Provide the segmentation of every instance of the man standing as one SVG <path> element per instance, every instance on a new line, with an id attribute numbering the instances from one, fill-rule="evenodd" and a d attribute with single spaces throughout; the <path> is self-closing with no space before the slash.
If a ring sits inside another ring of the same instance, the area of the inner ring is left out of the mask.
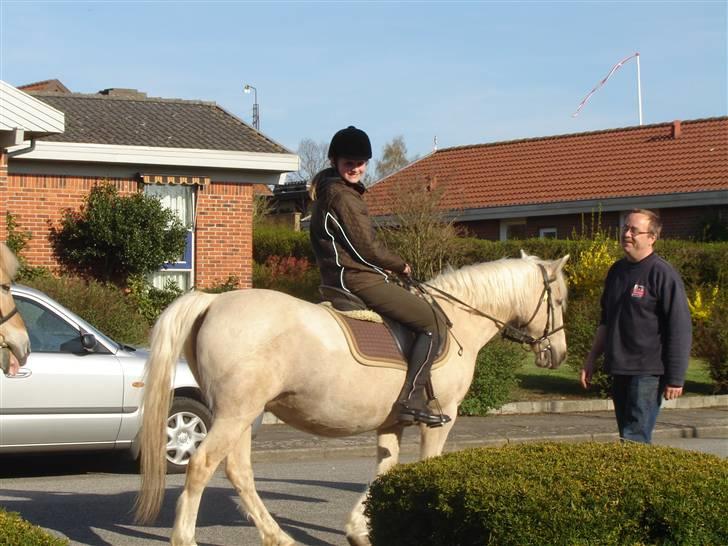
<path id="1" fill-rule="evenodd" d="M 628 215 L 621 233 L 621 244 L 626 256 L 612 265 L 607 275 L 601 301 L 601 320 L 580 376 L 582 387 L 589 388 L 596 358 L 604 352 L 605 358 L 605 370 L 613 379 L 613 400 L 620 438 L 649 444 L 663 397 L 667 400 L 675 399 L 681 396 L 690 353 L 692 333 L 690 315 L 683 283 L 675 269 L 653 251 L 653 245 L 660 235 L 662 222 L 654 212 L 644 209 L 635 209 Z"/>

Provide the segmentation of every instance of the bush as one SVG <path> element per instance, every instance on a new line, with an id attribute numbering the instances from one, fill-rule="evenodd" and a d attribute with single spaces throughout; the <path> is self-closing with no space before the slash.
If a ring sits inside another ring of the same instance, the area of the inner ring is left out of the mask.
<path id="1" fill-rule="evenodd" d="M 138 192 L 127 196 L 120 196 L 112 184 L 94 186 L 89 193 L 80 211 L 65 210 L 60 228 L 51 228 L 51 238 L 58 260 L 69 270 L 88 277 L 125 286 L 132 275 L 145 275 L 158 270 L 164 263 L 177 260 L 184 252 L 187 231 L 171 210 L 164 208 L 159 199 Z"/>
<path id="2" fill-rule="evenodd" d="M 711 296 L 708 304 L 696 305 L 700 298 L 696 297 L 691 304 L 691 310 L 693 318 L 693 353 L 697 356 L 705 359 L 708 364 L 711 378 L 714 383 L 714 393 L 719 394 L 728 394 L 728 288 L 724 288 L 722 291 L 717 289 L 711 290 Z"/>
<path id="3" fill-rule="evenodd" d="M 474 376 L 469 390 L 459 409 L 459 415 L 485 415 L 489 409 L 499 408 L 510 399 L 510 393 L 517 384 L 516 373 L 523 363 L 523 352 L 519 345 L 496 338 L 487 344 L 478 354 Z"/>
<path id="4" fill-rule="evenodd" d="M 253 287 L 280 291 L 305 300 L 316 303 L 320 301 L 318 289 L 321 281 L 319 271 L 305 258 L 270 256 L 263 265 L 254 262 L 253 273 Z"/>
<path id="5" fill-rule="evenodd" d="M 30 523 L 23 519 L 16 513 L 9 513 L 0 508 L 0 546 L 65 546 L 69 544 L 68 540 L 56 537 L 39 527 Z"/>
<path id="6" fill-rule="evenodd" d="M 160 289 L 150 285 L 146 278 L 140 275 L 135 275 L 129 278 L 129 293 L 130 301 L 133 302 L 139 312 L 146 320 L 149 324 L 153 324 L 164 309 L 185 292 L 172 279 L 168 279 L 164 287 Z"/>
<path id="7" fill-rule="evenodd" d="M 370 519 L 370 539 L 374 545 L 473 545 L 614 544 L 728 544 L 728 519 L 724 516 L 728 502 L 728 466 L 720 457 L 669 448 L 632 443 L 599 443 L 567 444 L 542 443 L 509 445 L 499 448 L 471 449 L 395 468 L 372 483 L 365 505 L 365 513 Z"/>
<path id="8" fill-rule="evenodd" d="M 134 345 L 146 345 L 148 341 L 149 323 L 124 293 L 115 286 L 94 281 L 87 281 L 77 277 L 64 276 L 59 278 L 49 276 L 28 281 L 27 284 L 44 292 L 103 332 L 117 341 Z"/>
<path id="9" fill-rule="evenodd" d="M 311 262 L 316 260 L 311 246 L 308 232 L 294 231 L 287 227 L 264 224 L 257 224 L 253 231 L 253 257 L 255 262 L 262 264 L 271 256 L 292 256 L 296 258 L 305 258 Z"/>

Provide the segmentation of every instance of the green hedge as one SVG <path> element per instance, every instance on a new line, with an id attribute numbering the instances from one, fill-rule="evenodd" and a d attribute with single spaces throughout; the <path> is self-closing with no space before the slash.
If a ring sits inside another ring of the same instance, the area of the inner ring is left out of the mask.
<path id="1" fill-rule="evenodd" d="M 20 517 L 17 513 L 13 513 L 7 512 L 0 508 L 0 546 L 65 546 L 69 544 L 68 540 L 53 536 L 41 528 L 28 522 Z"/>
<path id="2" fill-rule="evenodd" d="M 365 505 L 365 513 L 370 519 L 370 538 L 374 546 L 480 545 L 491 544 L 520 546 L 549 544 L 570 545 L 676 544 L 707 545 L 728 544 L 728 466 L 720 457 L 675 449 L 634 443 L 586 444 L 541 443 L 466 450 L 413 464 L 399 466 L 372 483 Z"/>
<path id="3" fill-rule="evenodd" d="M 476 368 L 470 389 L 459 408 L 459 415 L 485 415 L 489 410 L 498 408 L 509 401 L 511 391 L 518 385 L 517 372 L 523 364 L 523 352 L 519 346 L 496 337 L 479 352 L 476 362 Z"/>
<path id="4" fill-rule="evenodd" d="M 118 288 L 112 285 L 69 276 L 55 277 L 48 275 L 22 281 L 28 285 L 42 291 L 117 341 L 139 346 L 147 345 L 150 324 L 142 314 L 133 300 L 128 297 Z"/>
<path id="5" fill-rule="evenodd" d="M 305 258 L 312 262 L 316 261 L 311 246 L 308 232 L 294 231 L 287 227 L 264 224 L 256 224 L 253 231 L 253 255 L 254 261 L 260 264 L 265 263 L 270 256 L 292 256 L 298 258 Z"/>

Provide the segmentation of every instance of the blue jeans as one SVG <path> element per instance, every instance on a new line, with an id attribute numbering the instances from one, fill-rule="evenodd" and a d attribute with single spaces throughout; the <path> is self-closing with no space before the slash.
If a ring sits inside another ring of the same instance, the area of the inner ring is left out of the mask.
<path id="1" fill-rule="evenodd" d="M 660 408 L 665 385 L 662 376 L 649 375 L 643 376 L 613 375 L 613 383 L 612 394 L 620 439 L 651 444 L 652 434 Z"/>

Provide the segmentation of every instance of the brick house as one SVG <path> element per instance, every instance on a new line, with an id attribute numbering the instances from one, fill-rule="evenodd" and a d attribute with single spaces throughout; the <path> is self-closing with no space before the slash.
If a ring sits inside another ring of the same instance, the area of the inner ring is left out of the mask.
<path id="1" fill-rule="evenodd" d="M 12 213 L 22 230 L 31 231 L 32 237 L 24 255 L 33 266 L 57 267 L 48 236 L 50 227 L 57 224 L 65 208 L 78 209 L 92 186 L 104 182 L 114 183 L 121 195 L 140 191 L 160 197 L 164 205 L 174 210 L 188 228 L 188 241 L 184 256 L 154 276 L 154 285 L 161 286 L 170 278 L 184 288 L 212 286 L 236 275 L 245 288 L 252 283 L 252 224 L 253 196 L 258 188 L 278 184 L 287 172 L 298 170 L 298 157 L 212 102 L 147 97 L 145 93 L 127 89 L 108 89 L 95 94 L 70 93 L 57 79 L 18 88 L 32 98 L 65 114 L 65 130 L 34 143 L 33 148 L 8 158 L 6 177 L 0 183 L 0 214 Z M 5 238 L 5 224 L 3 220 L 0 238 Z"/>
<path id="2" fill-rule="evenodd" d="M 439 206 L 451 218 L 478 237 L 494 240 L 534 237 L 566 237 L 581 229 L 583 215 L 589 226 L 591 213 L 600 214 L 603 227 L 616 228 L 621 224 L 625 213 L 633 208 L 649 208 L 659 212 L 665 224 L 663 236 L 675 238 L 699 237 L 705 220 L 728 222 L 728 116 L 591 132 L 449 148 L 436 151 L 376 183 L 366 194 L 371 214 L 386 219 L 391 218 L 392 206 L 399 192 L 411 192 L 434 187 L 443 188 Z"/>

